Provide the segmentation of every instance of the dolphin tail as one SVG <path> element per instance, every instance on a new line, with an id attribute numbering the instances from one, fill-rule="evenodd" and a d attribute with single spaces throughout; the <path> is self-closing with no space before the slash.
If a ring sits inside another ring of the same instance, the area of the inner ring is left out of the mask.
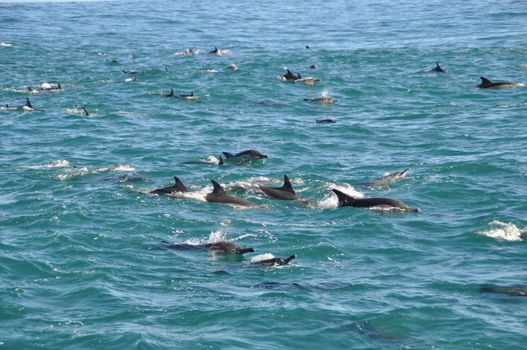
<path id="1" fill-rule="evenodd" d="M 214 180 L 211 180 L 212 183 L 214 188 L 213 191 L 213 193 L 217 195 L 221 195 L 225 194 L 225 190 L 224 189 L 219 183 Z"/>
<path id="2" fill-rule="evenodd" d="M 284 264 L 287 264 L 293 260 L 297 258 L 297 255 L 292 255 L 284 259 Z"/>
<path id="3" fill-rule="evenodd" d="M 235 156 L 231 153 L 227 152 L 222 152 L 224 156 L 228 159 L 229 158 L 233 157 Z"/>
<path id="4" fill-rule="evenodd" d="M 176 176 L 174 177 L 175 181 L 175 186 L 178 191 L 183 192 L 188 192 L 188 190 L 181 180 Z"/>

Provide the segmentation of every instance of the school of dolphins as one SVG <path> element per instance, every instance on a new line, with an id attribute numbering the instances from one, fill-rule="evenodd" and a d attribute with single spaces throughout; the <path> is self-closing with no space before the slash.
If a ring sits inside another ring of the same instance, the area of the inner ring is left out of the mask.
<path id="1" fill-rule="evenodd" d="M 411 207 L 400 200 L 389 198 L 358 198 L 345 193 L 338 189 L 333 188 L 332 192 L 338 197 L 338 207 L 368 208 L 402 212 L 419 212 L 418 208 Z M 207 250 L 214 254 L 242 254 L 255 252 L 253 248 L 247 247 L 242 247 L 235 243 L 227 241 L 221 241 L 196 245 L 192 244 L 176 244 L 163 241 L 163 247 L 168 249 L 183 250 Z M 213 191 L 205 195 L 205 201 L 212 203 L 218 203 L 240 208 L 263 208 L 246 199 L 235 196 L 227 189 L 215 180 L 211 180 L 213 187 Z M 283 180 L 283 185 L 278 187 L 258 186 L 258 191 L 263 196 L 271 200 L 294 201 L 304 204 L 309 203 L 309 199 L 298 196 L 289 178 L 285 173 Z M 258 162 L 265 163 L 269 156 L 255 149 L 248 149 L 236 153 L 224 152 L 219 157 L 218 166 L 222 166 L 226 163 L 232 164 L 245 165 Z M 144 192 L 152 195 L 182 198 L 177 195 L 191 192 L 180 178 L 175 176 L 173 185 Z M 281 266 L 290 264 L 298 256 L 294 255 L 287 257 L 275 257 L 270 254 L 262 254 L 251 259 L 251 264 L 267 266 Z M 384 187 L 403 179 L 410 171 L 410 167 L 403 170 L 385 174 L 366 185 L 371 188 Z M 320 80 L 310 76 L 302 77 L 300 73 L 293 73 L 290 69 L 286 69 L 286 73 L 275 78 L 279 81 L 297 84 L 316 85 Z M 484 89 L 498 89 L 524 87 L 523 83 L 504 81 L 492 81 L 485 77 L 480 76 L 481 83 L 474 87 Z M 482 286 L 480 292 L 501 293 L 518 296 L 527 296 L 527 290 L 523 288 L 486 286 Z M 26 94 L 37 92 L 61 92 L 64 87 L 58 82 L 44 82 L 36 87 L 28 86 L 25 90 Z M 4 105 L 0 106 L 0 111 L 42 112 L 44 110 L 34 107 L 27 95 L 24 104 L 16 106 Z M 194 92 L 186 93 L 176 93 L 172 87 L 168 92 L 159 94 L 163 97 L 179 99 L 189 101 L 196 101 L 201 97 Z M 338 102 L 325 91 L 319 97 L 305 98 L 303 101 L 326 104 L 330 104 Z M 175 55 L 195 56 L 201 54 L 201 50 L 191 48 L 187 48 Z M 127 82 L 136 81 L 137 71 L 122 70 Z M 229 55 L 230 51 L 215 47 L 207 54 L 220 56 Z M 448 74 L 446 69 L 436 62 L 435 66 L 427 72 L 439 74 Z M 77 106 L 76 112 L 86 116 L 90 115 L 89 106 Z M 336 123 L 336 119 L 317 119 L 316 124 L 329 124 Z M 240 69 L 236 64 L 230 64 L 226 69 L 236 71 Z M 315 71 L 318 67 L 313 64 L 308 68 Z"/>

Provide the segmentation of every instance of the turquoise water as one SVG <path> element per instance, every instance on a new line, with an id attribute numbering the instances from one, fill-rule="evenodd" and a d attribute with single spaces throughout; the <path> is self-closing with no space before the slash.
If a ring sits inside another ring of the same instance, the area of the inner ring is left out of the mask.
<path id="1" fill-rule="evenodd" d="M 481 77 L 527 83 L 527 3 L 520 1 L 481 2 L 477 1 L 326 1 L 214 2 L 153 0 L 148 2 L 0 3 L 0 105 L 22 106 L 29 86 L 36 87 L 43 82 L 60 82 L 64 90 L 28 94 L 33 106 L 45 112 L 0 111 L 0 348 L 11 349 L 301 349 L 521 349 L 527 341 L 527 299 L 510 295 L 479 292 L 481 285 L 526 286 L 525 245 L 520 236 L 527 233 L 527 121 L 527 87 L 492 91 L 475 88 Z M 421 209 L 420 213 L 398 213 L 338 207 L 332 187 L 357 195 L 396 198 Z M 243 258 L 162 249 L 162 241 L 181 243 L 211 242 L 222 238 L 257 250 Z M 211 188 L 210 179 L 217 179 L 235 194 L 265 207 L 245 210 L 203 201 Z M 309 205 L 265 199 L 257 189 L 258 183 L 279 186 L 284 173 L 289 175 L 298 194 L 311 201 Z M 221 151 L 238 152 L 252 147 L 270 156 L 266 164 L 216 166 Z M 280 256 L 299 255 L 291 266 L 280 268 L 254 268 L 249 259 L 265 252 Z M 171 184 L 176 175 L 194 192 L 187 196 L 163 197 L 148 195 L 148 191 Z M 362 185 L 388 172 L 399 171 L 411 167 L 407 178 L 377 190 Z M 313 86 L 277 81 L 287 68 L 321 80 Z M 201 98 L 194 102 L 162 97 L 172 87 L 179 93 L 195 92 Z M 329 105 L 304 102 L 326 91 L 339 101 Z M 449 74 L 428 73 L 437 60 Z M 201 51 L 196 57 L 179 54 L 188 46 Z M 220 57 L 207 54 L 215 46 L 230 52 Z M 316 119 L 335 118 L 336 124 L 315 124 Z M 122 70 L 138 72 L 133 82 Z M 91 112 L 85 117 L 77 107 L 83 105 Z M 227 70 L 230 63 L 240 66 L 238 71 Z"/>

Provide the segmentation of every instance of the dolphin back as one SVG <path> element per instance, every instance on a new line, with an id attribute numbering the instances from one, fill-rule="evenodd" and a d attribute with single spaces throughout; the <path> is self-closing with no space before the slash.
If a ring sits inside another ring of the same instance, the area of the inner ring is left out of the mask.
<path id="1" fill-rule="evenodd" d="M 333 192 L 337 195 L 338 199 L 338 206 L 340 207 L 347 206 L 351 206 L 355 199 L 352 197 L 336 189 L 332 189 Z"/>

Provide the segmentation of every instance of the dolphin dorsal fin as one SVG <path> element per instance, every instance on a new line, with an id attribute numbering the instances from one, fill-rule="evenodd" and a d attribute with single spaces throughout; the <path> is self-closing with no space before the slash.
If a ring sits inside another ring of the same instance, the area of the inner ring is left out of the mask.
<path id="1" fill-rule="evenodd" d="M 30 107 L 28 108 L 33 108 L 31 103 L 28 97 L 26 95 L 26 102 L 25 106 Z"/>
<path id="2" fill-rule="evenodd" d="M 232 153 L 226 152 L 222 152 L 225 156 L 227 159 L 233 157 L 234 155 Z"/>
<path id="3" fill-rule="evenodd" d="M 436 63 L 436 68 L 440 68 L 439 69 L 441 68 L 437 60 Z"/>
<path id="4" fill-rule="evenodd" d="M 336 189 L 332 189 L 332 191 L 336 194 L 338 198 L 339 206 L 341 206 L 346 203 L 353 202 L 355 199 L 352 197 Z"/>
<path id="5" fill-rule="evenodd" d="M 221 195 L 225 194 L 225 190 L 224 189 L 219 183 L 214 180 L 211 180 L 212 183 L 214 188 L 213 191 L 213 193 L 217 195 Z"/>
<path id="6" fill-rule="evenodd" d="M 299 72 L 297 75 L 297 79 L 301 79 L 302 78 Z"/>
<path id="7" fill-rule="evenodd" d="M 224 161 L 222 157 L 220 155 L 219 160 L 218 166 L 219 165 L 224 165 Z"/>
<path id="8" fill-rule="evenodd" d="M 289 179 L 287 175 L 284 175 L 284 183 L 282 188 L 285 190 L 289 191 L 287 192 L 295 193 L 295 192 Z"/>
<path id="9" fill-rule="evenodd" d="M 180 191 L 183 192 L 188 192 L 188 190 L 181 180 L 176 176 L 174 176 L 175 182 L 175 188 Z"/>
<path id="10" fill-rule="evenodd" d="M 493 84 L 491 83 L 493 82 L 488 79 L 484 77 L 480 77 L 481 81 L 482 79 L 482 84 Z"/>

